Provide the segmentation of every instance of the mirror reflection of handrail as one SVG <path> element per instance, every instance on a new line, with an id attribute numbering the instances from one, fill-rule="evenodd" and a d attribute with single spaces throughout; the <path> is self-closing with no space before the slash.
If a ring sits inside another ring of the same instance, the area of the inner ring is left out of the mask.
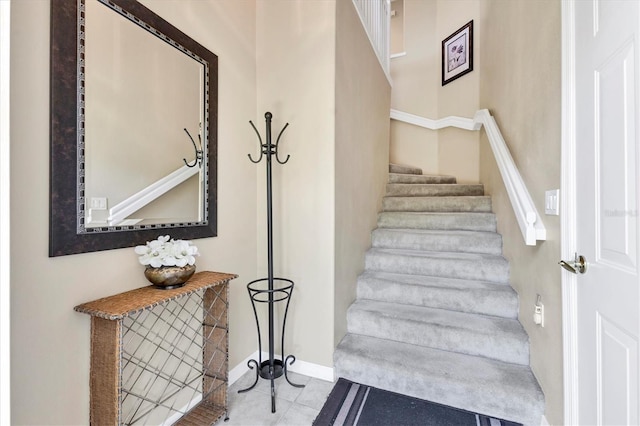
<path id="1" fill-rule="evenodd" d="M 110 226 L 116 226 L 130 215 L 134 213 L 188 179 L 194 175 L 199 173 L 199 169 L 187 166 L 183 166 L 166 176 L 153 183 L 145 188 L 109 209 L 108 222 Z"/>
<path id="2" fill-rule="evenodd" d="M 198 149 L 194 140 L 186 128 L 184 130 L 190 139 L 193 145 L 195 153 L 195 158 L 193 164 L 189 164 L 185 158 L 182 159 L 187 167 L 192 168 L 198 165 L 200 168 L 202 165 L 203 153 L 201 137 L 199 133 L 198 136 L 200 147 L 200 149 Z"/>
<path id="3" fill-rule="evenodd" d="M 546 230 L 529 192 L 512 157 L 505 141 L 494 118 L 487 109 L 478 110 L 472 118 L 467 118 L 451 116 L 437 120 L 433 120 L 392 109 L 389 118 L 433 130 L 437 130 L 447 127 L 454 127 L 467 130 L 477 131 L 484 127 L 512 206 L 526 245 L 531 245 L 535 246 L 537 241 L 546 240 Z"/>

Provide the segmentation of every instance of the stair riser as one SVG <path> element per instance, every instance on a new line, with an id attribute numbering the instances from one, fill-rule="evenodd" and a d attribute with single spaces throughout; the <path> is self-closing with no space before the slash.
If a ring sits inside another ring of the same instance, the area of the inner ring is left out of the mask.
<path id="1" fill-rule="evenodd" d="M 460 185 L 438 184 L 387 184 L 387 196 L 484 196 L 484 190 L 483 185 Z"/>
<path id="2" fill-rule="evenodd" d="M 496 232 L 496 222 L 495 215 L 487 213 L 460 213 L 456 214 L 436 213 L 422 213 L 388 212 L 379 213 L 378 220 L 378 227 L 387 228 L 421 229 L 444 230 L 465 230 L 491 232 Z"/>
<path id="3" fill-rule="evenodd" d="M 390 164 L 389 167 L 389 173 L 402 174 L 409 174 L 422 175 L 422 170 L 419 168 L 408 166 L 394 164 Z"/>
<path id="4" fill-rule="evenodd" d="M 359 278 L 357 286 L 357 299 L 377 300 L 410 305 L 430 307 L 514 319 L 518 318 L 518 304 L 517 295 L 512 291 L 500 291 L 477 289 L 465 290 L 453 288 L 425 286 L 371 279 Z"/>
<path id="5" fill-rule="evenodd" d="M 490 197 L 477 197 L 472 197 L 385 197 L 383 200 L 382 211 L 430 212 L 481 212 L 490 213 L 492 208 Z"/>
<path id="6" fill-rule="evenodd" d="M 407 343 L 427 347 L 493 359 L 504 362 L 525 365 L 529 364 L 528 341 L 523 341 L 506 334 L 481 334 L 474 330 L 448 326 L 441 326 L 436 318 L 432 323 L 427 315 L 421 321 L 417 321 L 395 318 L 379 312 L 363 311 L 352 307 L 348 312 L 348 332 L 373 337 Z"/>
<path id="7" fill-rule="evenodd" d="M 432 176 L 424 175 L 406 174 L 402 174 L 390 173 L 388 183 L 404 183 L 427 184 L 455 184 L 457 178 L 449 176 Z"/>
<path id="8" fill-rule="evenodd" d="M 372 246 L 376 248 L 388 248 L 433 251 L 455 252 L 478 253 L 502 255 L 502 240 L 499 234 L 495 233 L 481 233 L 461 235 L 451 234 L 452 235 L 440 234 L 424 234 L 405 232 L 399 232 L 387 229 L 376 229 L 372 235 Z"/>
<path id="9" fill-rule="evenodd" d="M 381 271 L 385 272 L 432 276 L 483 281 L 491 281 L 501 283 L 507 283 L 509 278 L 509 271 L 508 262 L 502 258 L 481 261 L 464 259 L 452 259 L 440 258 L 434 259 L 423 257 L 413 257 L 388 253 L 376 253 L 368 252 L 365 259 L 365 269 L 371 271 Z"/>

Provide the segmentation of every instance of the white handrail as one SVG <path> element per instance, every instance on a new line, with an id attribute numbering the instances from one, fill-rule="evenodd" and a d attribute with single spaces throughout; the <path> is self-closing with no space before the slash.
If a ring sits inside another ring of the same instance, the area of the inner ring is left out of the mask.
<path id="1" fill-rule="evenodd" d="M 390 116 L 393 119 L 422 127 L 433 130 L 438 130 L 447 127 L 454 127 L 469 130 L 478 130 L 482 127 L 482 123 L 478 123 L 473 119 L 454 116 L 446 117 L 438 120 L 434 120 L 408 113 L 392 109 Z"/>
<path id="2" fill-rule="evenodd" d="M 391 17 L 390 6 L 390 0 L 353 0 L 354 5 L 372 46 L 385 73 L 390 82 L 390 21 Z"/>
<path id="3" fill-rule="evenodd" d="M 200 171 L 200 167 L 189 167 L 185 165 L 131 196 L 109 209 L 108 223 L 112 225 L 116 225 L 121 222 L 127 217 L 153 201 L 196 174 Z"/>
<path id="4" fill-rule="evenodd" d="M 479 130 L 484 127 L 512 206 L 526 245 L 536 245 L 536 241 L 546 240 L 546 230 L 528 190 L 520 174 L 494 118 L 487 109 L 477 111 L 473 119 L 451 116 L 437 120 L 433 120 L 392 109 L 390 114 L 390 118 L 429 129 L 436 130 L 446 127 L 455 127 L 467 130 Z"/>

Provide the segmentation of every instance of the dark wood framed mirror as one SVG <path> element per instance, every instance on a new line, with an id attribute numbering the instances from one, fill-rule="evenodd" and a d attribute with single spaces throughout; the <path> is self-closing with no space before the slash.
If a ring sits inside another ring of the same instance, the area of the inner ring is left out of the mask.
<path id="1" fill-rule="evenodd" d="M 218 71 L 217 56 L 137 1 L 131 0 L 56 0 L 51 2 L 50 136 L 50 257 L 134 246 L 167 234 L 176 239 L 194 239 L 217 236 L 217 97 Z M 97 27 L 104 27 L 108 33 L 99 35 Z"/>

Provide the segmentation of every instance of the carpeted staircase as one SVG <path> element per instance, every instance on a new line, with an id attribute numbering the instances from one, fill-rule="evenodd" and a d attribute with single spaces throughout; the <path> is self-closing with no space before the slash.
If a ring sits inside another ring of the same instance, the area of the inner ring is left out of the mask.
<path id="1" fill-rule="evenodd" d="M 544 397 L 529 367 L 529 339 L 518 319 L 518 297 L 509 284 L 509 264 L 502 255 L 502 238 L 496 231 L 496 217 L 491 211 L 491 198 L 484 195 L 483 185 L 457 185 L 454 177 L 423 175 L 420 169 L 391 164 L 388 186 L 377 228 L 372 235 L 372 248 L 366 253 L 365 270 L 358 280 L 357 299 L 348 310 L 348 332 L 336 349 L 334 363 L 336 376 L 380 388 L 527 425 L 539 425 L 544 411 Z"/>

